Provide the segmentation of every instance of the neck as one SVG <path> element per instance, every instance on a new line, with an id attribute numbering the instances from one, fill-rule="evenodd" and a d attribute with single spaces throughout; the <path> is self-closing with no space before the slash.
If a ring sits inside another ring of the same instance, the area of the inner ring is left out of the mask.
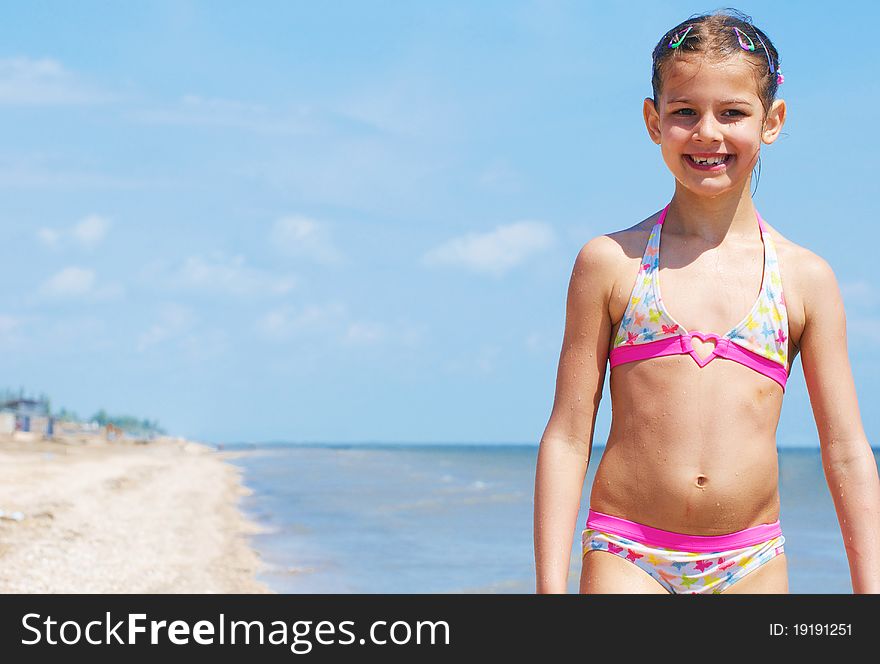
<path id="1" fill-rule="evenodd" d="M 757 225 L 755 208 L 749 190 L 749 181 L 738 191 L 730 192 L 712 198 L 696 195 L 676 181 L 676 189 L 663 225 L 676 234 L 696 236 L 714 242 L 718 242 L 729 234 L 744 236 L 752 236 Z"/>

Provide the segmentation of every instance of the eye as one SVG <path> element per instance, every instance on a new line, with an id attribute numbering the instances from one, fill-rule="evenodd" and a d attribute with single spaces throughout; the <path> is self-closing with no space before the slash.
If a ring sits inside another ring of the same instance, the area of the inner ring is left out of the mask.
<path id="1" fill-rule="evenodd" d="M 729 113 L 741 116 L 745 116 L 746 114 L 736 109 L 730 109 L 727 111 L 725 111 L 725 113 Z"/>
<path id="2" fill-rule="evenodd" d="M 693 109 L 686 108 L 682 108 L 672 112 L 673 115 L 676 115 L 687 116 L 694 113 Z"/>

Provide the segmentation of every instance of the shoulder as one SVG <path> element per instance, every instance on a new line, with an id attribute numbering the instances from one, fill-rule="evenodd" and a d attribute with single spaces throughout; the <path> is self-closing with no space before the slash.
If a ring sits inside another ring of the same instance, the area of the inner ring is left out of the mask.
<path id="1" fill-rule="evenodd" d="M 833 269 L 826 259 L 810 250 L 801 247 L 800 256 L 798 264 L 798 268 L 802 282 L 808 289 L 823 289 L 837 286 L 837 280 Z"/>
<path id="2" fill-rule="evenodd" d="M 785 264 L 789 268 L 800 278 L 811 279 L 826 279 L 834 274 L 827 261 L 818 254 L 811 250 L 796 243 L 784 235 L 777 229 L 770 224 L 767 224 L 774 242 L 780 262 Z"/>
<path id="3" fill-rule="evenodd" d="M 830 301 L 840 299 L 839 287 L 836 276 L 829 262 L 819 254 L 790 240 L 771 227 L 771 232 L 776 248 L 784 283 L 787 291 L 793 291 L 802 305 L 805 319 L 812 312 L 821 307 L 827 307 Z"/>
<path id="4" fill-rule="evenodd" d="M 805 324 L 809 325 L 821 316 L 835 324 L 841 322 L 845 315 L 842 294 L 835 273 L 828 261 L 814 252 L 802 248 L 801 261 L 798 266 L 801 292 L 803 296 Z"/>
<path id="5" fill-rule="evenodd" d="M 780 239 L 774 237 L 780 262 L 784 264 L 786 269 L 797 282 L 802 293 L 806 296 L 811 288 L 822 287 L 828 287 L 836 284 L 836 276 L 829 262 L 819 254 L 807 248 L 790 241 L 777 233 Z"/>
<path id="6" fill-rule="evenodd" d="M 581 247 L 575 260 L 569 288 L 569 307 L 575 317 L 602 311 L 604 316 L 613 321 L 619 320 L 622 316 L 648 240 L 653 224 L 659 216 L 659 212 L 627 228 L 594 237 Z"/>
<path id="7" fill-rule="evenodd" d="M 596 236 L 591 239 L 582 246 L 575 260 L 572 275 L 572 281 L 590 281 L 595 285 L 602 284 L 609 294 L 621 272 L 626 269 L 630 263 L 641 260 L 656 214 L 628 228 Z"/>
<path id="8" fill-rule="evenodd" d="M 575 259 L 573 269 L 573 277 L 584 278 L 595 278 L 603 274 L 607 274 L 619 258 L 619 246 L 610 233 L 593 237 L 581 247 Z"/>

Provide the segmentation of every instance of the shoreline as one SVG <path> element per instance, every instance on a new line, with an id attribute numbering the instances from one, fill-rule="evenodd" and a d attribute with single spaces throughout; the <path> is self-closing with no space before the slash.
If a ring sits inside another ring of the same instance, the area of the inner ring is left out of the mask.
<path id="1" fill-rule="evenodd" d="M 243 485 L 241 469 L 226 460 L 233 452 L 216 451 L 210 446 L 179 438 L 163 437 L 147 442 L 128 440 L 107 441 L 100 435 L 25 441 L 0 434 L 0 593 L 264 594 L 274 592 L 256 578 L 266 567 L 248 539 L 263 529 L 245 516 L 238 502 L 251 491 Z"/>

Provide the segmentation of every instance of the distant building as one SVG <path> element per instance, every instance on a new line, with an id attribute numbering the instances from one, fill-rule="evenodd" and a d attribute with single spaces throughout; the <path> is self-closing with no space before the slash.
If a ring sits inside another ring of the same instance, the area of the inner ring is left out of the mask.
<path id="1" fill-rule="evenodd" d="M 15 414 L 10 412 L 0 411 L 0 434 L 12 434 L 16 429 L 16 418 Z"/>
<path id="2" fill-rule="evenodd" d="M 0 433 L 31 432 L 52 437 L 54 429 L 54 419 L 49 412 L 49 401 L 43 398 L 38 399 L 18 398 L 0 403 Z"/>

